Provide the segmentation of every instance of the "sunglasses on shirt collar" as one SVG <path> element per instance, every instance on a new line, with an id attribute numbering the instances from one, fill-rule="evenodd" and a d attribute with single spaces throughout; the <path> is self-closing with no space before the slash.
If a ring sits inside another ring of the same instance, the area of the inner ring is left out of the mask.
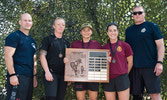
<path id="1" fill-rule="evenodd" d="M 144 12 L 141 11 L 137 11 L 139 12 L 133 12 L 133 15 L 138 15 L 136 14 L 140 15 Z"/>

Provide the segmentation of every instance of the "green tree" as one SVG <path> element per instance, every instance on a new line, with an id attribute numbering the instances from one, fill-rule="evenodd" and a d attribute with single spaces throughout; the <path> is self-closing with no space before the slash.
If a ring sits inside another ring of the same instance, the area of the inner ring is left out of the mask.
<path id="1" fill-rule="evenodd" d="M 37 51 L 38 59 L 38 88 L 34 89 L 34 93 L 33 100 L 44 100 L 45 99 L 42 77 L 43 79 L 43 70 L 40 64 L 39 57 L 39 49 L 41 42 L 42 38 L 48 35 L 53 33 L 52 25 L 53 21 L 56 17 L 62 17 L 66 19 L 66 29 L 63 36 L 71 42 L 75 40 L 81 39 L 79 29 L 81 24 L 85 22 L 89 22 L 93 24 L 93 35 L 92 39 L 94 39 L 104 44 L 107 42 L 108 38 L 106 31 L 106 27 L 109 22 L 114 22 L 118 23 L 119 27 L 120 39 L 124 41 L 124 34 L 127 27 L 133 24 L 132 13 L 133 6 L 140 5 L 144 6 L 146 13 L 146 20 L 154 22 L 158 24 L 161 30 L 164 37 L 165 42 L 165 46 L 167 46 L 167 21 L 166 17 L 167 13 L 167 0 L 156 0 L 152 1 L 148 0 L 0 0 L 0 39 L 1 40 L 0 45 L 0 72 L 1 70 L 0 77 L 0 98 L 3 98 L 6 92 L 5 92 L 6 72 L 6 68 L 4 62 L 4 41 L 7 35 L 15 30 L 19 29 L 18 21 L 21 13 L 26 12 L 30 13 L 33 18 L 33 26 L 31 30 L 30 35 L 36 40 L 38 47 Z M 167 58 L 165 55 L 164 62 L 164 72 L 161 76 L 162 82 L 162 96 L 164 100 L 167 99 L 167 84 L 166 86 L 167 81 L 166 76 L 167 78 L 167 73 L 165 73 L 167 69 L 165 66 L 167 65 Z M 67 88 L 66 99 L 64 100 L 70 100 L 75 99 L 75 92 L 73 88 L 73 84 Z M 103 91 L 100 86 L 99 91 L 99 100 L 105 100 Z"/>

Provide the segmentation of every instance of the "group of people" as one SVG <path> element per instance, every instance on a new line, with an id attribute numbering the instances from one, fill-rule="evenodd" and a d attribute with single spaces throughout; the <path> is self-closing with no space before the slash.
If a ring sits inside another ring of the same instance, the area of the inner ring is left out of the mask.
<path id="1" fill-rule="evenodd" d="M 119 100 L 129 100 L 130 92 L 133 96 L 133 100 L 142 100 L 144 88 L 146 88 L 147 92 L 150 96 L 152 100 L 161 100 L 161 88 L 160 75 L 163 71 L 163 59 L 165 50 L 164 45 L 163 37 L 159 28 L 157 24 L 145 20 L 145 12 L 143 6 L 136 6 L 133 10 L 133 14 L 134 24 L 126 29 L 125 36 L 125 42 L 119 40 L 119 34 L 118 25 L 115 23 L 109 23 L 106 29 L 106 32 L 109 38 L 108 42 L 103 46 L 98 42 L 94 40 L 91 40 L 91 36 L 93 33 L 93 26 L 89 23 L 85 23 L 81 25 L 80 33 L 83 39 L 72 42 L 71 46 L 67 40 L 62 37 L 65 29 L 65 20 L 62 18 L 56 18 L 53 24 L 54 34 L 48 36 L 43 39 L 40 49 L 40 60 L 44 73 L 43 79 L 44 83 L 45 90 L 46 100 L 63 100 L 66 92 L 66 87 L 72 83 L 64 81 L 65 55 L 65 49 L 68 48 L 98 49 L 107 49 L 110 51 L 110 55 L 107 60 L 110 62 L 109 75 L 109 83 L 103 83 L 101 84 L 105 94 L 106 100 L 116 100 L 116 94 L 118 94 Z M 8 35 L 5 41 L 5 54 L 4 52 L 5 61 L 8 73 L 7 74 L 7 100 L 32 100 L 33 88 L 37 86 L 36 71 L 37 67 L 36 58 L 36 44 L 34 40 L 29 36 L 29 32 L 33 24 L 31 14 L 25 13 L 21 15 L 19 22 L 20 29 Z M 85 94 L 88 89 L 89 99 L 92 100 L 97 100 L 99 87 L 99 83 L 83 82 L 75 82 L 74 86 L 76 93 L 77 100 L 85 100 Z M 16 95 L 12 93 L 17 85 Z"/>

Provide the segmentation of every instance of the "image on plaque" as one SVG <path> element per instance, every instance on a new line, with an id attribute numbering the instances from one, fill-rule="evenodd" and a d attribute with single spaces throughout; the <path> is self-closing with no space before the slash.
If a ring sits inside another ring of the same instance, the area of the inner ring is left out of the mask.
<path id="1" fill-rule="evenodd" d="M 87 70 L 85 66 L 86 66 L 85 63 L 86 65 L 85 61 L 86 63 L 86 54 L 85 54 L 82 52 L 72 52 L 71 55 L 73 56 L 70 56 L 70 60 L 69 65 L 70 63 L 70 67 L 69 70 L 68 68 L 69 72 L 73 72 L 69 74 L 72 76 L 70 77 L 86 77 L 86 73 L 87 75 L 86 70 Z"/>
<path id="2" fill-rule="evenodd" d="M 81 76 L 84 72 L 84 69 L 83 64 L 81 59 L 80 58 L 72 62 L 70 62 L 70 65 L 73 70 L 75 74 L 75 76 L 77 76 L 81 74 Z"/>

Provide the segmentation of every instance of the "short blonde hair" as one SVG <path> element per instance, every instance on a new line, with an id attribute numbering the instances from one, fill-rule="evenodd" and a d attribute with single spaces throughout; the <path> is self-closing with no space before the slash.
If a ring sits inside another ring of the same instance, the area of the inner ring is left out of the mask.
<path id="1" fill-rule="evenodd" d="M 57 17 L 54 21 L 53 26 L 57 20 L 64 20 L 65 24 L 66 23 L 65 19 L 60 17 Z"/>

